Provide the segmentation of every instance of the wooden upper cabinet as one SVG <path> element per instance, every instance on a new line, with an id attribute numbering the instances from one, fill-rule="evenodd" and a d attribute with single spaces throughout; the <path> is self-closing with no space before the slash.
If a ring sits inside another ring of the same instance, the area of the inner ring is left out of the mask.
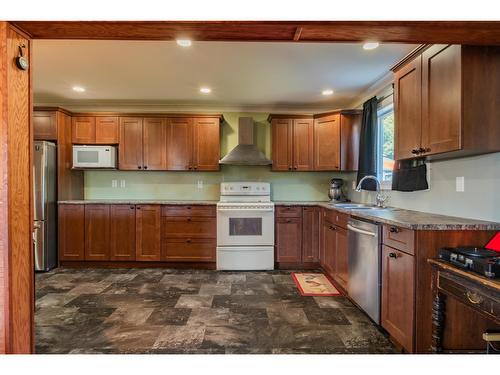
<path id="1" fill-rule="evenodd" d="M 192 155 L 193 133 L 192 129 L 194 118 L 169 118 L 168 122 L 166 139 L 167 145 L 167 170 L 192 170 Z"/>
<path id="2" fill-rule="evenodd" d="M 381 324 L 407 351 L 412 352 L 414 345 L 414 336 L 415 278 L 415 262 L 414 257 L 398 250 L 393 249 L 384 245 L 382 253 L 382 292 L 381 315 Z"/>
<path id="3" fill-rule="evenodd" d="M 220 157 L 220 122 L 219 118 L 195 118 L 193 126 L 193 164 L 192 166 L 194 170 L 207 171 L 216 171 L 220 169 L 219 163 Z"/>
<path id="4" fill-rule="evenodd" d="M 80 204 L 60 204 L 58 207 L 58 247 L 59 261 L 81 261 L 85 259 L 85 222 L 84 205 Z"/>
<path id="5" fill-rule="evenodd" d="M 278 217 L 276 220 L 276 246 L 277 262 L 288 263 L 298 263 L 302 262 L 302 218 L 300 217 L 289 218 L 285 217 Z"/>
<path id="6" fill-rule="evenodd" d="M 92 204 L 85 204 L 85 260 L 92 261 L 106 261 L 110 259 L 110 205 Z"/>
<path id="7" fill-rule="evenodd" d="M 136 253 L 136 213 L 135 205 L 130 205 L 112 204 L 110 210 L 110 261 L 134 261 Z"/>
<path id="8" fill-rule="evenodd" d="M 395 117 L 395 159 L 405 159 L 417 156 L 416 152 L 421 146 L 422 133 L 421 112 L 422 87 L 421 56 L 419 56 L 396 72 L 394 78 L 394 95 Z"/>
<path id="9" fill-rule="evenodd" d="M 275 118 L 277 119 L 272 119 L 272 163 L 272 170 L 279 171 L 283 171 L 292 170 L 293 166 L 293 160 L 292 156 L 293 150 L 293 120 L 291 119 Z"/>
<path id="10" fill-rule="evenodd" d="M 78 116 L 76 117 L 72 117 L 72 143 L 77 144 L 94 144 L 96 140 L 96 121 L 95 117 L 90 117 Z"/>
<path id="11" fill-rule="evenodd" d="M 143 136 L 142 140 L 143 144 L 143 170 L 163 170 L 167 169 L 167 151 L 166 142 L 167 144 L 166 135 L 167 131 L 166 124 L 167 119 L 159 118 L 145 118 L 143 121 Z M 138 142 L 141 142 L 139 138 Z"/>
<path id="12" fill-rule="evenodd" d="M 459 150 L 461 146 L 462 112 L 462 92 L 461 45 L 434 45 L 423 52 L 422 57 L 422 144 L 423 152 L 427 155 Z"/>
<path id="13" fill-rule="evenodd" d="M 96 117 L 95 122 L 95 143 L 98 144 L 107 144 L 105 145 L 118 144 L 119 142 L 119 118 L 115 116 L 110 116 L 108 117 Z"/>
<path id="14" fill-rule="evenodd" d="M 313 170 L 313 147 L 314 143 L 313 134 L 313 118 L 309 119 L 293 119 L 293 170 L 302 171 L 308 171 Z"/>
<path id="15" fill-rule="evenodd" d="M 324 170 L 340 170 L 340 113 L 328 116 L 314 119 L 314 169 L 319 171 Z"/>
<path id="16" fill-rule="evenodd" d="M 161 256 L 161 207 L 158 205 L 136 205 L 136 261 L 159 261 Z"/>
<path id="17" fill-rule="evenodd" d="M 143 144 L 142 140 L 143 136 L 143 118 L 127 117 L 120 117 L 120 134 L 119 157 L 119 170 L 142 170 L 143 166 Z"/>
<path id="18" fill-rule="evenodd" d="M 57 141 L 57 119 L 55 111 L 33 111 L 33 123 L 34 139 L 42 141 Z"/>

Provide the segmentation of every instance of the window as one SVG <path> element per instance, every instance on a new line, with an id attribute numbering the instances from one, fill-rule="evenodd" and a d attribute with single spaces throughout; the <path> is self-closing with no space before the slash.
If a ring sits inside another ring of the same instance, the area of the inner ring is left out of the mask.
<path id="1" fill-rule="evenodd" d="M 378 172 L 378 177 L 381 183 L 383 189 L 391 189 L 393 168 L 394 164 L 394 109 L 392 103 L 379 108 L 378 113 L 377 112 L 378 118 L 378 164 L 377 168 Z"/>

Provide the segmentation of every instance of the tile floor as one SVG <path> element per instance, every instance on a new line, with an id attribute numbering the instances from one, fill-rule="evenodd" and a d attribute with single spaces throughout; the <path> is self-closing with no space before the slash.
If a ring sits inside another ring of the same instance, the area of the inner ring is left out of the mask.
<path id="1" fill-rule="evenodd" d="M 36 275 L 36 353 L 245 353 L 393 353 L 394 349 L 388 340 L 367 317 L 343 297 L 304 297 L 299 294 L 289 271 L 255 272 L 225 272 L 193 270 L 147 269 L 62 269 Z"/>

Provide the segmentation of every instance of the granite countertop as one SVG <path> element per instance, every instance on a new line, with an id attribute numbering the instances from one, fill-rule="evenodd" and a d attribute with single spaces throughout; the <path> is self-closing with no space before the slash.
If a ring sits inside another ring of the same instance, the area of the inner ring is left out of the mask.
<path id="1" fill-rule="evenodd" d="M 464 218 L 441 215 L 423 212 L 389 207 L 388 209 L 374 209 L 356 210 L 334 207 L 327 202 L 284 202 L 277 201 L 275 205 L 315 205 L 326 208 L 349 214 L 353 217 L 365 219 L 376 222 L 400 227 L 413 230 L 500 230 L 500 223 Z"/>
<path id="2" fill-rule="evenodd" d="M 150 200 L 116 199 L 94 199 L 92 200 L 68 200 L 58 201 L 58 204 L 154 204 L 177 205 L 216 205 L 218 201 L 214 200 Z"/>

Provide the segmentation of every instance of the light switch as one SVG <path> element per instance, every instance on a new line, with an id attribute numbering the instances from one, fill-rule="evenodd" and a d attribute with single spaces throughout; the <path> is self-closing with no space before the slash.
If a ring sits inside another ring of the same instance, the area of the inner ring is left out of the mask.
<path id="1" fill-rule="evenodd" d="M 463 175 L 462 177 L 456 177 L 456 192 L 463 192 L 465 191 L 465 187 L 464 185 L 465 183 Z"/>
<path id="2" fill-rule="evenodd" d="M 117 180 L 112 180 L 111 186 L 113 187 L 111 188 L 117 188 Z"/>
<path id="3" fill-rule="evenodd" d="M 121 188 L 125 188 L 126 186 L 126 181 L 124 180 L 120 180 L 120 186 Z"/>
<path id="4" fill-rule="evenodd" d="M 201 190 L 202 188 L 203 190 L 203 182 L 202 180 L 198 180 L 197 183 L 197 188 Z"/>

